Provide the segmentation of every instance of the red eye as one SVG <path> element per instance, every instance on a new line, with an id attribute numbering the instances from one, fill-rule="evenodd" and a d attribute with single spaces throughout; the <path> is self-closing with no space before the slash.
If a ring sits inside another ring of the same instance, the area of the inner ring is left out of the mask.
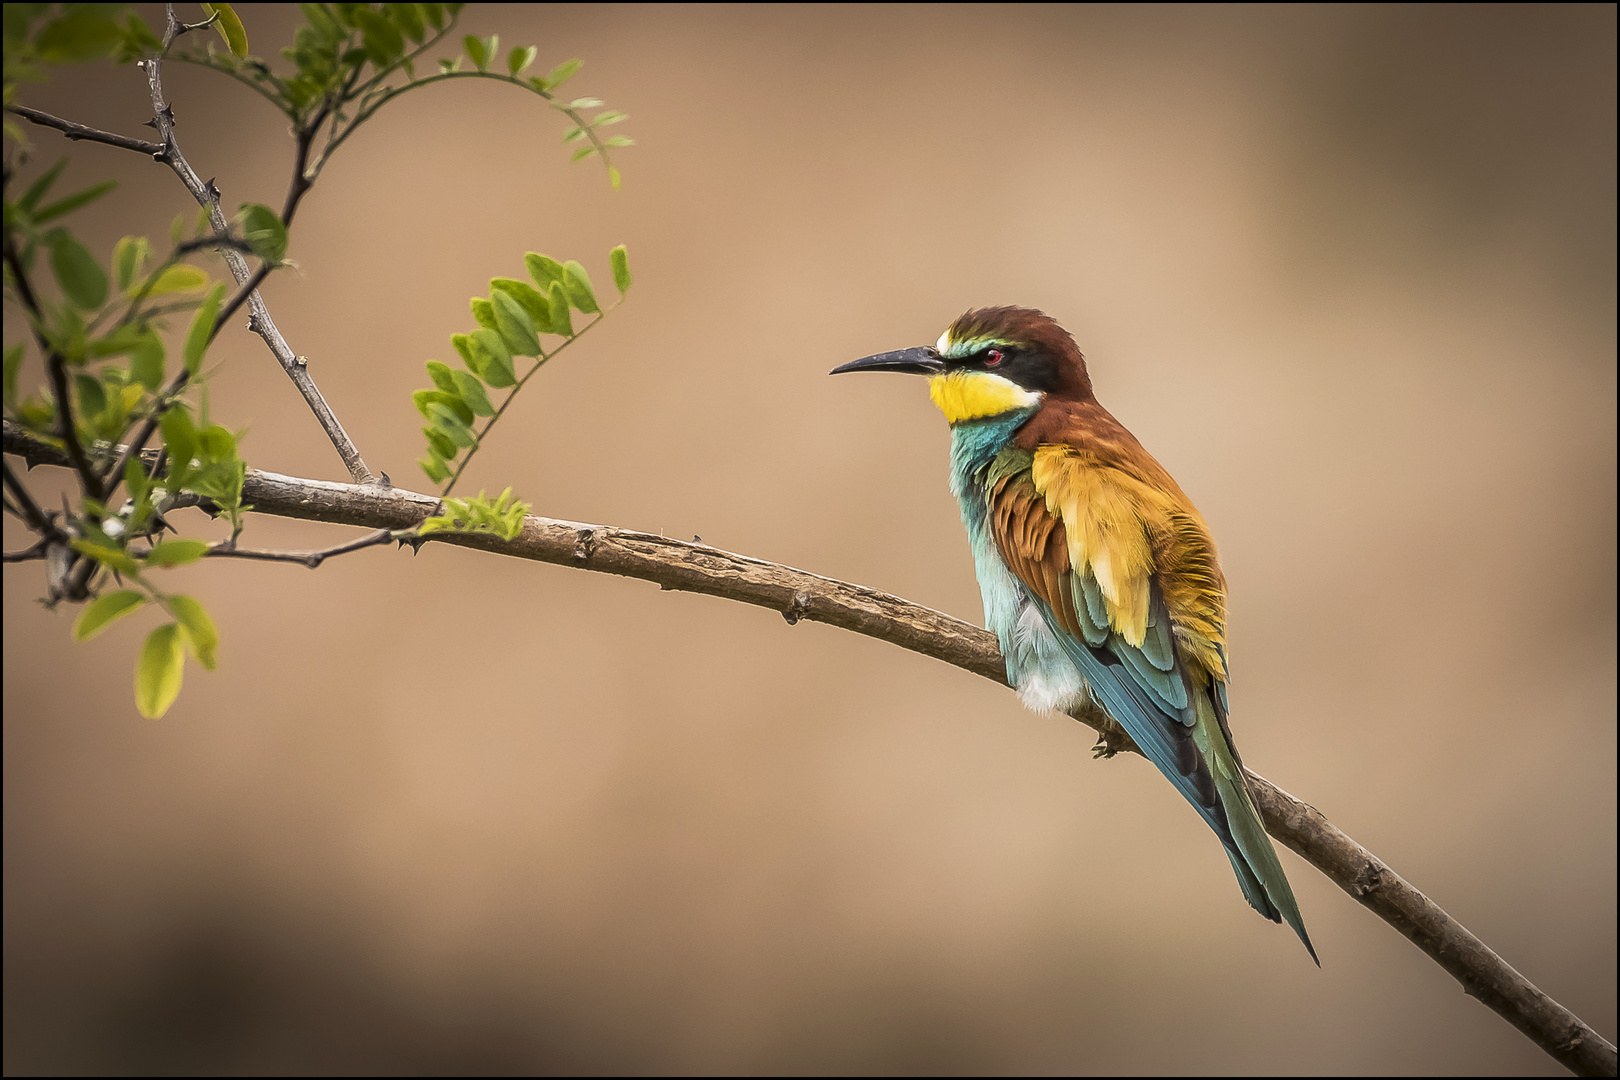
<path id="1" fill-rule="evenodd" d="M 984 362 L 987 367 L 992 367 L 997 366 L 1003 361 L 1003 354 L 1000 350 L 992 349 L 986 353 Z"/>

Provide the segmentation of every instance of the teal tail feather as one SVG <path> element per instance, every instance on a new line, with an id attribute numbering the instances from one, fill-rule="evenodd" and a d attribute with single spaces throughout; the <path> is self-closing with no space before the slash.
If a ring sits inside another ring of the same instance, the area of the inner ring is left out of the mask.
<path id="1" fill-rule="evenodd" d="M 1290 925 L 1318 967 L 1321 963 L 1306 930 L 1296 900 L 1244 780 L 1241 765 L 1217 710 L 1221 707 L 1203 687 L 1193 687 L 1176 662 L 1177 682 L 1168 685 L 1169 692 L 1183 691 L 1173 701 L 1158 687 L 1147 685 L 1136 672 L 1143 664 L 1126 662 L 1132 647 L 1111 633 L 1103 644 L 1079 640 L 1057 628 L 1049 608 L 1042 609 L 1060 644 L 1084 676 L 1094 698 L 1203 817 L 1222 842 L 1246 899 L 1263 917 Z"/>

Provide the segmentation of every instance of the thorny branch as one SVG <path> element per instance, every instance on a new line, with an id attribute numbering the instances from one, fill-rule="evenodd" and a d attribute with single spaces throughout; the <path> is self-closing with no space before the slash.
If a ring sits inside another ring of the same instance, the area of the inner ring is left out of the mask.
<path id="1" fill-rule="evenodd" d="M 96 142 L 148 155 L 161 160 L 165 149 L 162 144 L 115 134 L 63 119 L 37 109 L 21 105 L 7 105 L 6 110 L 37 125 L 61 131 L 69 140 Z"/>
<path id="2" fill-rule="evenodd" d="M 1005 684 L 1005 668 L 993 633 L 895 596 L 766 561 L 648 533 L 530 516 L 512 542 L 487 534 L 436 532 L 423 539 L 515 557 L 653 581 L 663 589 L 698 592 L 769 608 L 793 622 L 811 620 L 871 636 Z M 1567 1009 L 1543 993 L 1446 912 L 1310 806 L 1251 771 L 1249 786 L 1269 832 L 1421 949 L 1481 1001 L 1578 1075 L 1614 1076 L 1616 1048 Z M 259 513 L 377 529 L 348 548 L 383 543 L 392 531 L 413 529 L 438 506 L 438 497 L 403 490 L 313 480 L 248 469 L 242 496 Z M 32 464 L 66 465 L 65 453 L 8 420 L 4 423 L 4 451 Z M 1108 739 L 1113 723 L 1089 708 L 1074 715 Z"/>
<path id="3" fill-rule="evenodd" d="M 378 483 L 307 370 L 307 361 L 295 354 L 276 327 L 261 296 L 254 290 L 249 297 L 250 326 L 264 341 L 299 390 L 342 459 L 352 478 L 358 483 Z M 228 237 L 228 225 L 221 206 L 220 193 L 212 180 L 204 183 L 183 155 L 176 140 L 173 110 L 166 102 L 161 84 L 161 56 L 139 62 L 147 75 L 154 114 L 153 123 L 162 139 L 160 159 L 170 166 L 198 203 L 206 209 L 213 229 L 220 237 Z M 302 182 L 308 146 L 301 136 L 297 167 L 283 221 L 284 226 L 308 185 Z M 228 249 L 222 254 L 237 284 L 247 283 L 251 275 L 247 262 L 238 251 Z M 170 3 L 167 7 L 168 24 L 164 39 L 164 52 L 177 35 L 198 28 L 179 22 Z"/>

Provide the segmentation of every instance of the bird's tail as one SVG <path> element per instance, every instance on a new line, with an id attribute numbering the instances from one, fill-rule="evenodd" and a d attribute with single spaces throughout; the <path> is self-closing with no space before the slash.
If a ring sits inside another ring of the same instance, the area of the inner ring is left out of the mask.
<path id="1" fill-rule="evenodd" d="M 1229 828 L 1221 838 L 1247 900 L 1262 914 L 1276 921 L 1279 917 L 1294 930 L 1317 965 L 1321 965 L 1309 937 L 1293 893 L 1259 813 L 1252 800 L 1240 766 L 1224 728 L 1217 719 L 1216 708 L 1205 688 L 1196 688 L 1192 694 L 1195 717 L 1193 740 L 1214 784 L 1215 793 Z"/>

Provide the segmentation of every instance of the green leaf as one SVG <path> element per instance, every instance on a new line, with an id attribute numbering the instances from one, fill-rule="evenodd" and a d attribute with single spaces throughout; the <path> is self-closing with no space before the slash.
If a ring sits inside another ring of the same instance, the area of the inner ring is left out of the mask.
<path id="1" fill-rule="evenodd" d="M 62 17 L 46 25 L 35 39 L 34 45 L 39 58 L 49 63 L 64 64 L 81 63 L 108 56 L 121 42 L 123 34 L 118 24 L 107 16 L 101 5 L 83 5 L 70 11 Z"/>
<path id="2" fill-rule="evenodd" d="M 441 483 L 449 477 L 450 473 L 443 459 L 435 454 L 430 454 L 427 458 L 417 459 L 418 464 L 433 483 Z"/>
<path id="3" fill-rule="evenodd" d="M 162 340 L 148 328 L 136 345 L 129 350 L 131 378 L 153 392 L 157 391 L 163 382 L 164 374 L 165 349 Z"/>
<path id="4" fill-rule="evenodd" d="M 482 45 L 487 65 L 492 65 L 498 60 L 499 52 L 499 35 L 491 35 L 482 39 Z"/>
<path id="5" fill-rule="evenodd" d="M 80 374 L 75 377 L 80 414 L 86 419 L 93 420 L 105 411 L 107 402 L 100 381 L 88 375 Z"/>
<path id="6" fill-rule="evenodd" d="M 456 334 L 451 336 L 451 343 L 463 360 L 469 370 L 481 376 L 482 371 L 477 358 L 473 353 L 471 347 L 471 336 L 467 334 Z"/>
<path id="7" fill-rule="evenodd" d="M 440 58 L 439 63 L 440 72 L 446 74 L 459 71 L 461 66 L 461 57 L 457 56 L 453 58 Z"/>
<path id="8" fill-rule="evenodd" d="M 568 103 L 567 107 L 574 110 L 599 107 L 606 103 L 596 97 L 581 97 Z"/>
<path id="9" fill-rule="evenodd" d="M 225 290 L 225 284 L 221 282 L 215 284 L 196 313 L 189 329 L 183 351 L 183 359 L 186 370 L 195 376 L 200 367 L 215 328 L 215 323 Z"/>
<path id="10" fill-rule="evenodd" d="M 450 409 L 439 402 L 430 402 L 428 406 L 430 420 L 434 427 L 458 447 L 473 447 L 477 441 L 473 431 Z"/>
<path id="11" fill-rule="evenodd" d="M 190 564 L 203 558 L 210 546 L 203 541 L 180 539 L 169 539 L 156 544 L 145 557 L 145 564 L 150 567 L 172 567 Z"/>
<path id="12" fill-rule="evenodd" d="M 64 156 L 48 170 L 35 180 L 17 201 L 16 205 L 21 209 L 31 213 L 40 200 L 46 193 L 68 164 L 68 159 Z"/>
<path id="13" fill-rule="evenodd" d="M 421 13 L 417 5 L 412 3 L 389 3 L 385 5 L 386 13 L 405 35 L 418 44 L 423 43 L 425 36 L 425 30 Z"/>
<path id="14" fill-rule="evenodd" d="M 210 278 L 203 270 L 189 264 L 181 263 L 168 266 L 159 274 L 148 291 L 149 296 L 157 296 L 200 291 L 208 286 Z M 131 296 L 138 292 L 139 288 L 132 288 L 128 291 Z"/>
<path id="15" fill-rule="evenodd" d="M 33 216 L 34 224 L 42 224 L 71 212 L 99 198 L 117 187 L 117 181 L 108 180 L 68 196 L 37 211 Z"/>
<path id="16" fill-rule="evenodd" d="M 457 387 L 450 368 L 441 362 L 431 360 L 426 363 L 427 371 L 436 388 L 447 393 L 457 393 Z"/>
<path id="17" fill-rule="evenodd" d="M 490 283 L 491 297 L 498 291 L 507 293 L 520 304 L 534 322 L 538 332 L 549 332 L 550 308 L 547 298 L 527 283 L 508 278 L 491 278 Z"/>
<path id="18" fill-rule="evenodd" d="M 446 436 L 431 426 L 422 429 L 429 441 L 431 451 L 441 459 L 446 460 L 453 459 L 458 452 L 457 446 Z"/>
<path id="19" fill-rule="evenodd" d="M 140 564 L 126 553 L 116 548 L 80 538 L 71 540 L 69 545 L 79 553 L 93 559 L 102 566 L 128 576 L 138 575 L 141 569 Z"/>
<path id="20" fill-rule="evenodd" d="M 598 152 L 598 149 L 594 144 L 586 146 L 580 148 L 573 153 L 571 160 L 575 162 L 579 161 Z"/>
<path id="21" fill-rule="evenodd" d="M 192 471 L 192 460 L 197 457 L 198 445 L 197 431 L 185 406 L 177 404 L 166 411 L 159 423 L 169 458 L 168 464 L 167 485 L 169 491 L 176 492 L 182 487 Z"/>
<path id="22" fill-rule="evenodd" d="M 583 65 L 583 61 L 579 59 L 571 59 L 554 67 L 543 79 L 549 89 L 554 89 L 573 76 Z"/>
<path id="23" fill-rule="evenodd" d="M 491 301 L 481 297 L 471 297 L 469 303 L 472 314 L 481 327 L 496 331 L 497 327 Z"/>
<path id="24" fill-rule="evenodd" d="M 437 3 L 424 3 L 419 5 L 428 23 L 436 30 L 442 30 L 444 26 L 444 5 Z"/>
<path id="25" fill-rule="evenodd" d="M 248 39 L 241 21 L 230 4 L 222 3 L 204 3 L 200 5 L 207 14 L 219 13 L 213 25 L 232 54 L 239 58 L 246 58 L 249 54 Z"/>
<path id="26" fill-rule="evenodd" d="M 24 352 L 23 343 L 19 342 L 5 348 L 3 370 L 3 399 L 6 407 L 15 410 L 18 393 L 18 379 Z"/>
<path id="27" fill-rule="evenodd" d="M 450 408 L 464 423 L 471 424 L 475 413 L 461 397 L 459 393 L 436 390 L 417 390 L 412 394 L 413 403 L 424 417 L 431 418 L 429 406 L 436 402 Z"/>
<path id="28" fill-rule="evenodd" d="M 610 252 L 610 264 L 616 287 L 621 294 L 625 294 L 632 283 L 632 279 L 627 260 L 627 251 L 625 245 L 621 244 L 613 248 Z"/>
<path id="29" fill-rule="evenodd" d="M 278 265 L 285 256 L 288 244 L 288 232 L 278 216 L 269 206 L 257 203 L 242 203 L 239 210 L 245 240 L 260 259 Z"/>
<path id="30" fill-rule="evenodd" d="M 509 55 L 507 64 L 510 75 L 517 77 L 533 63 L 537 55 L 537 47 L 530 46 L 526 48 L 514 47 Z"/>
<path id="31" fill-rule="evenodd" d="M 51 247 L 51 266 L 66 298 L 80 309 L 92 310 L 101 306 L 107 299 L 108 281 L 105 273 L 85 246 L 64 233 L 57 236 Z"/>
<path id="32" fill-rule="evenodd" d="M 516 381 L 510 351 L 501 335 L 494 330 L 481 329 L 471 334 L 470 349 L 480 357 L 475 371 L 488 386 L 499 389 L 514 385 Z"/>
<path id="33" fill-rule="evenodd" d="M 635 145 L 635 140 L 626 136 L 618 135 L 613 135 L 604 140 L 606 145 L 610 147 L 623 147 Z"/>
<path id="34" fill-rule="evenodd" d="M 525 356 L 539 356 L 541 349 L 534 322 L 522 305 L 507 292 L 495 291 L 491 298 L 498 331 L 514 355 Z"/>
<path id="35" fill-rule="evenodd" d="M 464 37 L 463 44 L 467 54 L 479 71 L 486 71 L 488 58 L 484 46 L 484 42 L 475 36 L 469 34 Z"/>
<path id="36" fill-rule="evenodd" d="M 583 128 L 576 126 L 566 130 L 561 141 L 565 144 L 575 141 L 584 136 L 585 132 Z"/>
<path id="37" fill-rule="evenodd" d="M 480 416 L 495 416 L 495 406 L 490 402 L 488 394 L 484 393 L 484 385 L 473 376 L 464 371 L 452 371 L 449 376 L 455 380 L 457 396 L 467 403 L 467 407 Z"/>
<path id="38" fill-rule="evenodd" d="M 199 602 L 187 595 L 176 595 L 168 598 L 167 606 L 185 630 L 188 643 L 199 662 L 206 670 L 216 670 L 216 654 L 219 638 L 214 623 Z"/>
<path id="39" fill-rule="evenodd" d="M 592 128 L 615 124 L 628 119 L 628 115 L 619 110 L 607 110 L 594 116 L 590 121 Z"/>
<path id="40" fill-rule="evenodd" d="M 599 313 L 600 309 L 595 298 L 593 288 L 585 268 L 577 261 L 571 260 L 564 264 L 565 276 L 564 283 L 573 306 L 582 312 L 588 314 Z"/>
<path id="41" fill-rule="evenodd" d="M 129 289 L 131 285 L 140 275 L 150 249 L 150 244 L 146 237 L 126 236 L 118 241 L 113 250 L 112 261 L 116 286 L 121 292 Z"/>
<path id="42" fill-rule="evenodd" d="M 610 183 L 614 190 L 618 190 L 621 188 L 622 178 L 620 171 L 616 167 L 608 166 L 608 175 Z"/>
<path id="43" fill-rule="evenodd" d="M 180 623 L 168 623 L 156 629 L 147 637 L 137 661 L 135 672 L 135 698 L 137 710 L 145 717 L 153 719 L 161 717 L 175 701 L 181 688 L 183 673 L 184 645 Z"/>
<path id="44" fill-rule="evenodd" d="M 561 281 L 565 275 L 563 265 L 550 257 L 529 251 L 525 256 L 525 266 L 542 292 L 547 291 L 553 282 Z"/>
<path id="45" fill-rule="evenodd" d="M 375 66 L 380 69 L 388 67 L 401 57 L 405 48 L 403 39 L 398 29 L 386 17 L 364 6 L 353 14 L 362 32 L 366 54 Z"/>
<path id="46" fill-rule="evenodd" d="M 80 642 L 90 640 L 107 628 L 111 623 L 137 609 L 145 600 L 143 594 L 134 590 L 118 590 L 104 594 L 85 607 L 75 623 L 72 633 L 73 641 Z"/>
<path id="47" fill-rule="evenodd" d="M 552 332 L 567 337 L 572 337 L 574 333 L 572 326 L 568 299 L 563 282 L 552 282 L 549 293 Z"/>
<path id="48" fill-rule="evenodd" d="M 299 6 L 310 28 L 324 42 L 334 45 L 342 40 L 346 35 L 330 13 L 326 10 L 324 5 L 319 3 L 300 3 Z"/>

